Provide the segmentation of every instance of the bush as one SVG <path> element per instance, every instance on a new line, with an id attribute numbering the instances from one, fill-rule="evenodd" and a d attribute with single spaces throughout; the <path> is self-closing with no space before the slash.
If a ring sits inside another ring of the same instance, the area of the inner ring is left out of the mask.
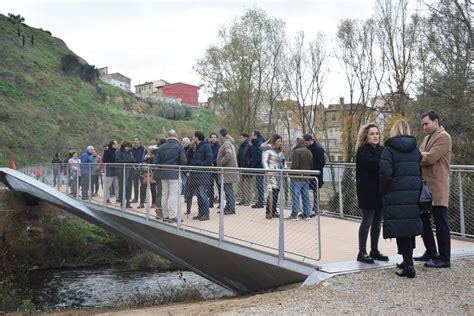
<path id="1" fill-rule="evenodd" d="M 96 83 L 98 78 L 99 78 L 99 73 L 95 66 L 87 65 L 81 65 L 80 68 L 79 75 L 81 79 L 90 83 Z"/>
<path id="2" fill-rule="evenodd" d="M 70 74 L 74 74 L 78 75 L 83 80 L 90 83 L 96 83 L 99 77 L 99 73 L 95 66 L 90 65 L 86 64 L 81 64 L 76 56 L 72 54 L 65 54 L 61 59 L 61 68 L 65 73 Z"/>
<path id="3" fill-rule="evenodd" d="M 183 105 L 167 104 L 163 104 L 159 109 L 157 114 L 161 117 L 168 119 L 175 120 L 190 120 L 192 117 L 192 108 L 189 106 Z"/>
<path id="4" fill-rule="evenodd" d="M 148 252 L 144 252 L 133 257 L 128 263 L 128 268 L 131 270 L 141 270 L 139 271 L 148 270 L 170 270 L 178 268 L 178 265 L 166 259 L 154 254 Z"/>
<path id="5" fill-rule="evenodd" d="M 21 312 L 26 312 L 33 311 L 35 310 L 35 306 L 31 299 L 27 299 L 22 301 L 20 306 L 18 307 L 18 311 Z"/>
<path id="6" fill-rule="evenodd" d="M 75 72 L 78 69 L 79 65 L 79 61 L 77 57 L 75 55 L 71 54 L 66 54 L 68 55 L 64 55 L 61 59 L 61 69 L 66 73 L 71 74 Z"/>

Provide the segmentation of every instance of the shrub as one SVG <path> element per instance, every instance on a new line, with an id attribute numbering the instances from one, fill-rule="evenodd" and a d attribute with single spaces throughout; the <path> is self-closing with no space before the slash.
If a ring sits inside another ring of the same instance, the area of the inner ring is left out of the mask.
<path id="1" fill-rule="evenodd" d="M 192 118 L 192 111 L 191 107 L 184 105 L 167 104 L 163 104 L 159 109 L 158 112 L 158 116 L 168 119 L 175 120 L 188 120 Z"/>
<path id="2" fill-rule="evenodd" d="M 76 56 L 72 54 L 65 54 L 61 59 L 61 68 L 65 73 L 78 75 L 81 79 L 90 83 L 95 83 L 99 77 L 99 73 L 95 66 L 90 65 L 86 64 L 81 64 Z"/>
<path id="3" fill-rule="evenodd" d="M 99 73 L 95 66 L 81 64 L 79 70 L 79 75 L 81 79 L 90 83 L 96 83 L 98 78 L 99 78 Z"/>
<path id="4" fill-rule="evenodd" d="M 20 306 L 18 307 L 18 311 L 22 312 L 26 312 L 33 311 L 35 310 L 35 306 L 31 299 L 27 299 L 22 301 Z"/>
<path id="5" fill-rule="evenodd" d="M 79 61 L 77 57 L 75 55 L 71 54 L 65 54 L 61 59 L 61 69 L 65 72 L 69 74 L 70 74 L 74 73 L 79 66 Z"/>
<path id="6" fill-rule="evenodd" d="M 177 264 L 170 261 L 157 255 L 148 252 L 144 252 L 134 256 L 128 263 L 128 268 L 131 270 L 157 270 L 155 269 L 164 270 L 169 270 L 177 268 Z"/>

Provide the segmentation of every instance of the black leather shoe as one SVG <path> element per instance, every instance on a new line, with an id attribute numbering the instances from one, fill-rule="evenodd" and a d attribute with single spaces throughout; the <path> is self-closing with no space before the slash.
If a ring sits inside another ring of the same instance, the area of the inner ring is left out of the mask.
<path id="1" fill-rule="evenodd" d="M 375 260 L 381 261 L 385 261 L 388 262 L 389 260 L 388 256 L 386 256 L 381 253 L 377 250 L 371 250 L 370 254 L 369 256 Z"/>
<path id="2" fill-rule="evenodd" d="M 228 211 L 224 210 L 224 215 L 231 215 L 236 214 L 235 211 Z M 217 214 L 220 214 L 220 211 L 217 211 Z"/>
<path id="3" fill-rule="evenodd" d="M 413 260 L 418 261 L 427 262 L 431 260 L 436 259 L 438 255 L 436 253 L 434 256 L 429 254 L 425 251 L 423 255 L 422 256 L 414 257 L 413 256 Z"/>
<path id="4" fill-rule="evenodd" d="M 358 254 L 357 259 L 357 261 L 368 264 L 372 264 L 374 263 L 374 259 L 372 258 L 366 254 Z"/>
<path id="5" fill-rule="evenodd" d="M 450 267 L 450 263 L 449 261 L 445 261 L 438 259 L 434 259 L 436 260 L 430 260 L 430 261 L 425 263 L 424 265 L 425 267 L 434 268 L 448 268 Z"/>
<path id="6" fill-rule="evenodd" d="M 205 221 L 210 219 L 209 215 L 200 215 L 193 217 L 194 220 Z"/>
<path id="7" fill-rule="evenodd" d="M 402 261 L 402 262 L 398 264 L 397 262 L 396 267 L 400 269 L 404 269 L 405 267 L 405 261 Z"/>
<path id="8" fill-rule="evenodd" d="M 414 278 L 416 274 L 414 267 L 415 266 L 405 266 L 402 271 L 398 272 L 397 270 L 396 275 L 397 275 L 401 277 Z"/>
<path id="9" fill-rule="evenodd" d="M 265 206 L 263 204 L 255 203 L 257 204 L 253 204 L 252 203 L 251 208 L 262 208 Z"/>

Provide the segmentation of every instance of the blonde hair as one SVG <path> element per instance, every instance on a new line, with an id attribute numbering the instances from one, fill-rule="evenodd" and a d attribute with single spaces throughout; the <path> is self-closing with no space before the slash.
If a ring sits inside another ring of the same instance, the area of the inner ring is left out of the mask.
<path id="1" fill-rule="evenodd" d="M 366 144 L 367 142 L 367 138 L 370 128 L 377 128 L 377 129 L 379 132 L 380 137 L 379 139 L 379 143 L 380 145 L 381 137 L 380 131 L 378 127 L 375 123 L 371 122 L 371 123 L 366 124 L 361 127 L 358 134 L 356 148 L 357 149 Z"/>
<path id="2" fill-rule="evenodd" d="M 411 136 L 411 130 L 409 124 L 406 120 L 402 119 L 398 119 L 400 120 L 395 121 L 390 131 L 390 137 L 401 136 L 405 135 L 410 136 Z"/>

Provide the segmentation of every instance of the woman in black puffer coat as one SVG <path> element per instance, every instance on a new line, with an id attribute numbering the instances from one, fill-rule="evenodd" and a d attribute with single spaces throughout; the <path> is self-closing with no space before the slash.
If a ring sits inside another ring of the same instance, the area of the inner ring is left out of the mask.
<path id="1" fill-rule="evenodd" d="M 402 254 L 404 261 L 398 267 L 403 268 L 403 272 L 397 272 L 397 275 L 411 278 L 415 277 L 415 272 L 413 262 L 413 252 L 415 236 L 422 233 L 423 227 L 420 215 L 419 197 L 422 185 L 420 160 L 421 158 L 415 137 L 410 136 L 410 128 L 408 122 L 402 119 L 396 121 L 393 126 L 390 133 L 390 138 L 386 140 L 380 163 L 380 189 L 383 194 L 383 236 L 385 239 L 390 238 L 396 238 L 399 254 Z"/>

